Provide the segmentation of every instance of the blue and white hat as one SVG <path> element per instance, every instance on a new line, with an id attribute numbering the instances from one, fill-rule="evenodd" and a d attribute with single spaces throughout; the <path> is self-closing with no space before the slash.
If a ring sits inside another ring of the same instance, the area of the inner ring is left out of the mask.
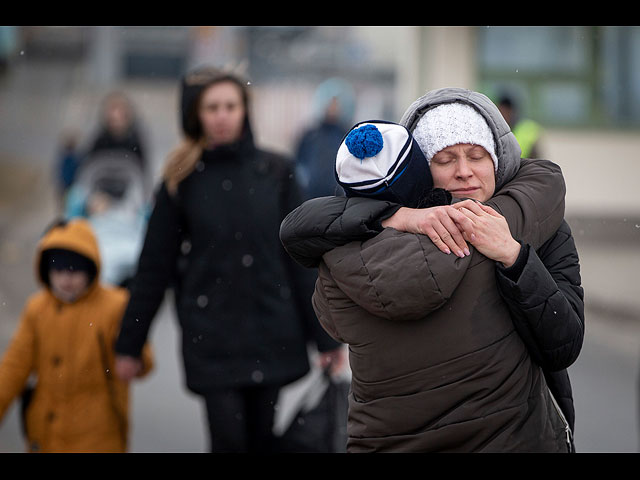
<path id="1" fill-rule="evenodd" d="M 433 188 L 433 182 L 426 158 L 406 127 L 390 122 L 373 120 L 358 123 L 347 133 L 337 152 L 335 169 L 337 182 L 343 187 L 347 196 L 360 196 L 392 201 L 410 207 L 417 208 Z"/>

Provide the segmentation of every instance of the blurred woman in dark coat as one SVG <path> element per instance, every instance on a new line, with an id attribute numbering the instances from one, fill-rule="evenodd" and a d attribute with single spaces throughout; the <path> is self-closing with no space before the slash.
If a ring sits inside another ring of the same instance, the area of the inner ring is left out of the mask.
<path id="1" fill-rule="evenodd" d="M 187 387 L 204 398 L 209 422 L 212 452 L 275 451 L 272 432 L 275 404 L 280 387 L 305 375 L 309 370 L 307 343 L 314 342 L 320 352 L 329 352 L 329 360 L 340 359 L 339 344 L 328 337 L 318 324 L 310 302 L 314 278 L 287 258 L 278 236 L 279 226 L 286 213 L 300 203 L 292 165 L 284 158 L 255 147 L 249 117 L 247 83 L 232 75 L 211 69 L 201 69 L 186 76 L 183 81 L 183 128 L 187 137 L 170 156 L 157 194 L 147 233 L 116 348 L 119 358 L 117 372 L 127 379 L 137 372 L 140 351 L 167 287 L 174 285 L 177 312 L 183 335 L 182 346 Z"/>

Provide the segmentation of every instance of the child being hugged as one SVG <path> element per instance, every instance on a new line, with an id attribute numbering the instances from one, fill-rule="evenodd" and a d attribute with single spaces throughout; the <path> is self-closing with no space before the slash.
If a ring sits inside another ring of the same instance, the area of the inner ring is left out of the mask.
<path id="1" fill-rule="evenodd" d="M 126 452 L 129 426 L 129 386 L 115 375 L 113 345 L 118 334 L 122 316 L 128 301 L 128 291 L 100 283 L 100 256 L 96 238 L 88 222 L 82 219 L 58 222 L 45 233 L 38 246 L 36 257 L 36 275 L 43 288 L 28 299 L 16 331 L 0 363 L 0 420 L 12 402 L 22 394 L 30 377 L 36 376 L 37 382 L 24 413 L 24 423 L 28 452 L 88 452 L 111 453 Z M 146 344 L 138 377 L 144 376 L 151 370 L 153 362 L 150 346 Z"/>

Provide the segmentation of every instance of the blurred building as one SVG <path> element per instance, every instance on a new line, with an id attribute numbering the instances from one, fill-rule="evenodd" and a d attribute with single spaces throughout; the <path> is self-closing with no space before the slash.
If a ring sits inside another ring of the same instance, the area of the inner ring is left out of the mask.
<path id="1" fill-rule="evenodd" d="M 640 63 L 640 27 L 554 27 L 422 27 L 418 29 L 419 91 L 450 85 L 481 90 L 496 100 L 501 92 L 508 91 L 519 100 L 520 114 L 539 122 L 544 128 L 541 148 L 542 155 L 561 165 L 567 181 L 567 216 L 578 218 L 601 217 L 621 220 L 608 225 L 634 229 L 640 218 L 640 189 L 636 187 L 640 168 Z"/>
<path id="2" fill-rule="evenodd" d="M 577 216 L 612 215 L 639 220 L 640 192 L 636 186 L 640 163 L 640 27 L 555 26 L 545 27 L 271 27 L 249 26 L 225 27 L 19 27 L 12 32 L 13 57 L 4 52 L 5 71 L 26 58 L 75 62 L 78 81 L 86 88 L 110 88 L 125 82 L 146 88 L 150 85 L 173 85 L 184 70 L 207 62 L 244 72 L 252 85 L 254 117 L 260 143 L 290 154 L 296 139 L 310 119 L 312 91 L 326 78 L 340 76 L 353 84 L 358 96 L 355 117 L 398 120 L 408 104 L 430 89 L 446 86 L 458 86 L 482 91 L 496 100 L 502 92 L 509 92 L 516 100 L 521 114 L 543 125 L 542 155 L 562 165 L 568 184 L 567 213 Z M 174 141 L 173 137 L 157 148 L 164 152 Z M 164 104 L 174 108 L 173 100 Z M 177 126 L 177 116 L 170 119 Z"/>

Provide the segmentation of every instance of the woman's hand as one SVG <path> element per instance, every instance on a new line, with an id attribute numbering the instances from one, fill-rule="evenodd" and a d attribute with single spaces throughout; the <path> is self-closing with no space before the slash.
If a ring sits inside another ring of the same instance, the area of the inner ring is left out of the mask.
<path id="1" fill-rule="evenodd" d="M 390 227 L 400 231 L 418 234 L 427 235 L 440 250 L 447 254 L 453 252 L 461 258 L 470 253 L 465 237 L 470 238 L 474 232 L 473 221 L 453 206 L 446 205 L 420 209 L 402 207 L 391 217 L 382 222 L 383 227 Z"/>
<path id="2" fill-rule="evenodd" d="M 506 267 L 513 266 L 519 254 L 521 246 L 512 236 L 505 218 L 492 208 L 472 200 L 465 200 L 452 206 L 473 222 L 473 233 L 466 237 L 471 244 L 481 253 L 492 260 L 499 261 Z"/>
<path id="3" fill-rule="evenodd" d="M 142 362 L 140 359 L 128 356 L 121 356 L 117 355 L 115 359 L 115 368 L 116 374 L 121 380 L 125 382 L 129 382 L 139 375 L 142 371 L 143 367 Z"/>
<path id="4" fill-rule="evenodd" d="M 344 369 L 347 362 L 347 355 L 344 346 L 341 346 L 336 349 L 327 352 L 319 353 L 319 366 L 323 369 L 329 368 L 330 375 L 337 375 Z"/>

